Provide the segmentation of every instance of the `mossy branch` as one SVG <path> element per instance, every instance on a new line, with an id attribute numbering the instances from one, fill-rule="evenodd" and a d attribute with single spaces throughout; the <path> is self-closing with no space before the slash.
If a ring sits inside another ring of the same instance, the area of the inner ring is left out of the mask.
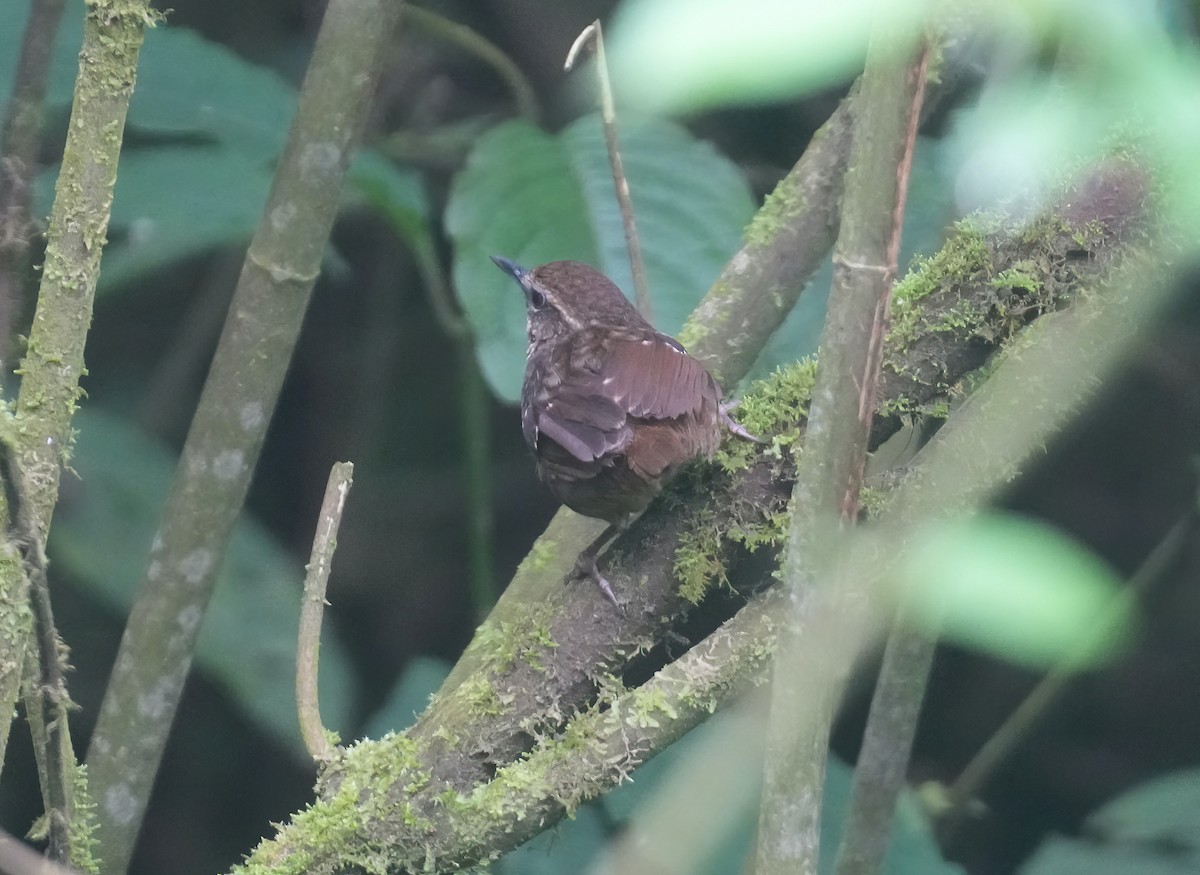
<path id="1" fill-rule="evenodd" d="M 11 464 L 5 465 L 6 476 L 11 480 L 9 494 L 20 496 L 20 507 L 7 507 L 7 516 L 19 525 L 21 561 L 29 554 L 40 555 L 48 534 L 62 472 L 72 444 L 71 423 L 81 391 L 79 380 L 86 373 L 83 355 L 110 216 L 117 163 L 145 27 L 157 17 L 144 0 L 98 0 L 88 4 L 71 116 L 47 234 L 46 256 L 26 354 L 18 373 L 22 378 L 14 415 L 4 423 L 6 450 L 12 452 Z M 49 592 L 39 588 L 43 668 L 40 675 L 55 679 L 44 686 L 52 710 L 41 738 L 43 791 L 47 804 L 53 854 L 87 871 L 94 868 L 85 843 L 73 841 L 82 828 L 73 819 L 90 811 L 70 743 L 66 714 L 67 695 L 61 680 L 57 634 L 50 619 Z M 7 631 L 28 627 L 28 608 L 14 602 L 31 592 L 15 565 L 16 557 L 7 555 L 4 570 L 5 606 L 14 613 L 3 620 Z M 18 652 L 10 650 L 5 664 L 20 665 Z M 53 9 L 41 9 L 43 24 L 54 20 Z M 41 685 L 37 683 L 34 696 L 40 706 Z M 24 99 L 37 98 L 37 84 Z M 26 128 L 18 137 L 31 136 Z"/>
<path id="2" fill-rule="evenodd" d="M 334 0 L 327 7 L 293 121 L 259 227 L 252 239 L 221 338 L 186 442 L 140 590 L 127 624 L 87 757 L 96 796 L 100 800 L 101 852 L 107 872 L 125 872 L 188 671 L 196 639 L 234 524 L 243 503 L 299 332 L 336 212 L 346 171 L 365 120 L 401 4 L 392 0 Z"/>
<path id="3" fill-rule="evenodd" d="M 36 0 L 30 5 L 0 143 L 0 371 L 6 371 L 14 303 L 21 299 L 22 281 L 29 268 L 29 245 L 35 226 L 29 215 L 33 180 L 42 125 L 43 101 L 54 43 L 66 0 Z M 32 627 L 28 581 L 18 546 L 8 538 L 0 548 L 0 715 L 13 715 L 20 690 L 26 647 Z M 19 452 L 13 432 L 11 416 L 5 411 L 2 453 Z M 2 769 L 12 723 L 11 719 L 0 719 L 0 765 Z M 0 519 L 8 519 L 11 510 L 0 496 Z"/>
<path id="4" fill-rule="evenodd" d="M 680 592 L 677 568 L 718 568 L 734 582 L 747 547 L 778 546 L 791 484 L 792 451 L 811 387 L 811 366 L 796 366 L 746 396 L 741 415 L 750 429 L 775 437 L 762 449 L 735 442 L 722 449 L 719 466 L 679 480 L 611 550 L 606 574 L 629 601 L 621 616 L 591 587 L 563 587 L 562 573 L 601 524 L 566 514 L 557 517 L 425 713 L 407 733 L 358 744 L 332 763 L 321 781 L 316 802 L 255 851 L 247 873 L 320 872 L 355 863 L 371 872 L 408 865 L 461 865 L 469 856 L 461 841 L 492 855 L 513 846 L 539 824 L 552 822 L 580 799 L 599 791 L 623 774 L 620 768 L 590 774 L 582 764 L 600 756 L 615 735 L 588 735 L 569 715 L 592 714 L 598 694 L 638 656 L 669 638 L 670 627 L 693 606 Z M 934 277 L 927 265 L 896 290 L 909 296 L 919 286 L 928 317 L 889 354 L 892 371 L 910 373 L 927 357 L 926 334 L 937 334 L 943 350 L 995 347 L 1041 313 L 1093 283 L 1126 240 L 1112 231 L 1143 215 L 1145 178 L 1134 166 L 1124 163 L 1103 166 L 1063 198 L 1082 207 L 1073 222 L 1058 212 L 1033 226 L 991 218 L 986 231 L 964 222 L 945 250 L 988 254 L 960 272 Z M 682 696 L 645 694 L 631 720 L 647 723 L 646 714 L 662 726 L 638 745 L 638 757 L 647 757 L 693 719 Z M 993 280 L 1013 265 L 1040 257 L 1063 282 L 1048 299 L 1015 287 L 997 288 Z M 954 382 L 965 376 L 968 358 L 950 355 L 938 378 Z M 895 381 L 880 400 L 887 409 L 906 403 Z M 1123 193 L 1114 200 L 1080 196 L 1091 187 Z M 688 555 L 680 541 L 710 549 L 710 556 Z M 711 691 L 704 708 L 716 707 L 729 696 Z M 607 702 L 638 702 L 620 688 Z M 572 766 L 570 758 L 582 745 L 592 752 Z M 706 580 L 697 578 L 694 598 L 704 597 Z M 1071 257 L 1082 241 L 1092 258 Z M 467 837 L 467 823 L 487 833 Z M 714 661 L 709 670 L 721 672 L 729 668 Z M 486 787 L 501 774 L 505 783 Z M 630 731 L 625 722 L 612 733 Z M 977 319 L 960 318 L 969 309 Z"/>
<path id="5" fill-rule="evenodd" d="M 27 482 L 26 497 L 43 543 L 48 532 L 63 465 L 73 444 L 70 425 L 80 393 L 79 380 L 85 372 L 83 354 L 108 226 L 125 119 L 134 84 L 144 28 L 156 15 L 143 0 L 98 0 L 88 5 L 72 112 L 48 230 L 45 261 L 28 347 L 19 372 L 22 379 L 16 407 L 15 437 L 21 443 L 20 465 Z"/>

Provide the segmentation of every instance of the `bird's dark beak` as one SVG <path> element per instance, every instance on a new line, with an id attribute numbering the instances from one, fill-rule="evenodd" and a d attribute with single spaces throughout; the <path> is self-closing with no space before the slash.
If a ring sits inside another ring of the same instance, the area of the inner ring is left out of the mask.
<path id="1" fill-rule="evenodd" d="M 513 278 L 524 287 L 523 279 L 528 272 L 516 263 L 504 257 L 495 255 L 489 257 L 500 269 Z"/>

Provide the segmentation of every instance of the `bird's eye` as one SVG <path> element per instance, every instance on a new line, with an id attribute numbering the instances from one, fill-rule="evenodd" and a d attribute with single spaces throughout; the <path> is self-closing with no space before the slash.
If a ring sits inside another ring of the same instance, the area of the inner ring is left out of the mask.
<path id="1" fill-rule="evenodd" d="M 530 292 L 530 302 L 534 309 L 540 309 L 546 305 L 546 297 L 544 293 L 539 290 L 535 289 Z"/>

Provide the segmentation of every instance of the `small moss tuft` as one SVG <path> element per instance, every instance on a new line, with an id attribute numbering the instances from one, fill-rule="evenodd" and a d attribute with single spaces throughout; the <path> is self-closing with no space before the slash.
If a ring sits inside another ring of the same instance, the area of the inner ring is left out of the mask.
<path id="1" fill-rule="evenodd" d="M 781 459 L 784 449 L 795 444 L 800 436 L 799 424 L 806 415 L 816 371 L 816 359 L 808 358 L 777 370 L 767 378 L 750 385 L 734 414 L 745 429 L 767 443 L 758 445 L 730 435 L 715 456 L 717 463 L 726 471 L 731 473 L 746 468 L 757 454 L 762 453 Z"/>
<path id="2" fill-rule="evenodd" d="M 743 238 L 747 247 L 764 247 L 772 244 L 780 231 L 789 227 L 792 219 L 806 209 L 807 200 L 798 181 L 786 176 L 765 199 L 763 204 L 744 231 Z"/>
<path id="3" fill-rule="evenodd" d="M 673 572 L 680 585 L 677 592 L 691 604 L 699 604 L 714 583 L 727 584 L 727 579 L 724 564 L 720 555 L 722 539 L 720 530 L 712 523 L 701 523 L 682 536 L 676 548 Z"/>
<path id="4" fill-rule="evenodd" d="M 521 562 L 517 570 L 518 574 L 536 573 L 546 569 L 552 564 L 554 559 L 558 554 L 557 545 L 555 541 L 547 539 L 538 539 Z"/>

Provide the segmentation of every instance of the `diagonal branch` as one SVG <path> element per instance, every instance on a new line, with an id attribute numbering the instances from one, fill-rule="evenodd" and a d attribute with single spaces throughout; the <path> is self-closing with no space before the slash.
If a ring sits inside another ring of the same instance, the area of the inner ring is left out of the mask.
<path id="1" fill-rule="evenodd" d="M 621 557 L 605 571 L 630 601 L 621 617 L 590 587 L 563 587 L 556 552 L 573 558 L 590 533 L 569 519 L 557 525 L 558 541 L 534 551 L 448 681 L 415 726 L 404 734 L 358 744 L 332 763 L 318 787 L 318 801 L 256 849 L 246 870 L 256 874 L 289 872 L 302 860 L 310 873 L 329 872 L 362 860 L 378 868 L 467 863 L 468 854 L 457 843 L 468 826 L 506 838 L 488 852 L 510 848 L 536 824 L 550 824 L 580 799 L 599 792 L 685 729 L 696 703 L 704 713 L 726 699 L 703 686 L 703 678 L 738 669 L 716 637 L 676 665 L 695 667 L 691 686 L 669 691 L 651 686 L 602 698 L 627 718 L 602 737 L 589 737 L 583 723 L 566 730 L 569 714 L 592 713 L 600 686 L 612 689 L 616 675 L 670 634 L 670 626 L 692 607 L 678 589 L 685 556 L 736 581 L 741 567 L 761 586 L 763 562 L 739 563 L 747 545 L 779 544 L 781 512 L 791 491 L 792 446 L 808 390 L 803 366 L 779 375 L 742 403 L 751 427 L 776 438 L 762 449 L 736 442 L 722 451 L 722 462 L 734 475 L 715 468 L 676 483 L 615 546 Z M 988 233 L 965 223 L 947 245 L 953 271 L 934 258 L 904 284 L 907 306 L 923 313 L 922 323 L 900 335 L 884 366 L 892 373 L 911 374 L 932 361 L 926 339 L 936 336 L 948 365 L 937 377 L 953 384 L 965 374 L 968 359 L 949 350 L 993 348 L 1020 327 L 1094 283 L 1125 248 L 1129 235 L 1116 233 L 1144 215 L 1145 175 L 1126 162 L 1105 164 L 1062 196 L 1075 212 L 1064 222 L 1061 205 L 1042 223 L 990 221 Z M 1022 287 L 997 289 L 994 276 L 1034 257 L 1061 281 L 1044 299 Z M 615 769 L 592 775 L 582 768 L 592 745 L 618 745 L 620 736 L 637 741 Z M 886 410 L 903 404 L 902 385 L 893 379 L 879 401 Z M 763 642 L 752 636 L 734 648 L 762 664 Z M 727 629 L 752 619 L 743 611 Z M 1072 258 L 1082 245 L 1093 258 Z M 535 750 L 528 767 L 518 762 Z"/>

